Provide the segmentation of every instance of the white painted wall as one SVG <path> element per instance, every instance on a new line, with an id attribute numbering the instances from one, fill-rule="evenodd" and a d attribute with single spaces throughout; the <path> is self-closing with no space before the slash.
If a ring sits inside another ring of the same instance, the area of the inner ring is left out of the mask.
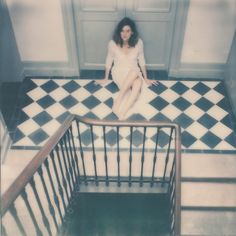
<path id="1" fill-rule="evenodd" d="M 26 62 L 67 62 L 69 53 L 67 50 L 61 5 L 60 0 L 42 0 L 38 1 L 34 0 L 6 0 L 11 18 L 18 48 L 20 53 L 21 61 Z M 232 40 L 236 23 L 236 0 L 190 0 L 190 5 L 187 20 L 183 47 L 181 59 L 181 63 L 213 63 L 226 63 Z M 70 53 L 75 54 L 75 52 Z"/>
<path id="2" fill-rule="evenodd" d="M 6 0 L 13 25 L 13 29 L 16 37 L 16 40 L 20 55 L 22 61 L 39 62 L 63 62 L 68 61 L 68 56 L 65 37 L 60 0 L 42 0 L 38 1 L 34 0 Z"/>
<path id="3" fill-rule="evenodd" d="M 186 29 L 181 60 L 182 63 L 226 63 L 230 48 L 233 37 L 236 24 L 236 0 L 191 0 L 190 3 L 189 10 L 187 18 Z"/>

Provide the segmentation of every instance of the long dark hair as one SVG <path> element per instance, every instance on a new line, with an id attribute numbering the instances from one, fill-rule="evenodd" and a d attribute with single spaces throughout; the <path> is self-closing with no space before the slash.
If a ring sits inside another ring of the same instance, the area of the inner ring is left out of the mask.
<path id="1" fill-rule="evenodd" d="M 116 27 L 114 32 L 113 37 L 114 42 L 122 47 L 123 45 L 123 41 L 121 37 L 121 32 L 124 26 L 129 26 L 131 29 L 133 33 L 130 38 L 128 42 L 128 43 L 130 47 L 134 47 L 137 43 L 139 38 L 138 32 L 134 21 L 127 17 L 125 17 L 120 21 Z"/>

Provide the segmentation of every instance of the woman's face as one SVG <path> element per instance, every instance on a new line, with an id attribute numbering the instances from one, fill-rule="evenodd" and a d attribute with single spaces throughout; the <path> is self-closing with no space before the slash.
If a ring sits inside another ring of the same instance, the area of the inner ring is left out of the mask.
<path id="1" fill-rule="evenodd" d="M 124 42 L 128 42 L 133 33 L 130 26 L 127 25 L 123 27 L 120 33 L 121 37 L 121 38 L 123 41 Z"/>

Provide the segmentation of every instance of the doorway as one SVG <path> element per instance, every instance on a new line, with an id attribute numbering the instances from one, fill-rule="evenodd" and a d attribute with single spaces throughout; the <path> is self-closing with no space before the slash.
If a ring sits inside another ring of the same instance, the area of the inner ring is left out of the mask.
<path id="1" fill-rule="evenodd" d="M 147 0 L 143 1 L 139 0 L 74 0 L 74 15 L 77 41 L 78 45 L 79 66 L 81 70 L 99 70 L 104 68 L 108 42 L 112 37 L 113 32 L 116 25 L 122 18 L 126 16 L 131 18 L 136 22 L 139 33 L 144 43 L 145 56 L 146 60 L 147 68 L 151 70 L 168 70 L 170 61 L 171 50 L 174 27 L 174 22 L 176 10 L 176 0 Z"/>

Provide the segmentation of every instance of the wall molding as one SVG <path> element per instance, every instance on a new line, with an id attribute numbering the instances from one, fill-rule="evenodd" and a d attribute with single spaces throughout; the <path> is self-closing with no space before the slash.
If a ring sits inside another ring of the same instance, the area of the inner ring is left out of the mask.
<path id="1" fill-rule="evenodd" d="M 211 79 L 224 79 L 225 64 L 213 63 L 181 63 L 179 68 L 174 68 L 169 70 L 169 76 L 174 77 L 181 78 L 179 77 L 186 78 L 197 78 L 202 79 L 206 78 Z"/>
<path id="2" fill-rule="evenodd" d="M 23 74 L 23 78 L 25 77 L 42 76 L 54 76 L 52 77 L 59 76 L 67 77 L 74 76 L 78 76 L 78 70 L 76 69 L 60 66 L 58 67 L 54 67 L 46 66 L 44 67 L 38 66 L 34 64 L 34 66 L 24 68 Z"/>
<path id="3" fill-rule="evenodd" d="M 74 26 L 72 12 L 73 12 L 72 5 L 72 1 L 60 0 L 63 22 L 66 44 L 67 51 L 68 55 L 68 61 L 63 62 L 49 61 L 48 62 L 44 61 L 43 62 L 39 61 L 22 61 L 23 67 L 24 73 L 23 71 L 24 76 L 79 76 L 79 71 L 78 58 L 76 46 L 76 39 Z"/>
<path id="4" fill-rule="evenodd" d="M 6 125 L 1 112 L 0 113 L 0 120 L 1 132 L 0 149 L 0 156 L 1 162 L 3 165 L 6 160 L 6 157 L 9 150 L 12 144 L 12 140 L 11 139 Z"/>
<path id="5" fill-rule="evenodd" d="M 236 127 L 236 97 L 235 93 L 236 83 L 236 70 L 235 66 L 236 62 L 236 39 L 236 30 L 234 34 L 234 35 L 230 49 L 230 51 L 227 62 L 224 76 L 225 80 L 224 82 L 225 86 L 228 96 L 229 101 L 232 108 L 232 112 L 234 116 L 235 129 Z"/>
<path id="6" fill-rule="evenodd" d="M 188 11 L 190 3 L 190 0 L 181 0 L 177 1 L 177 7 L 175 19 L 174 32 L 172 42 L 171 54 L 170 58 L 169 67 L 169 76 L 173 76 L 176 75 L 180 68 L 182 50 L 183 48 L 184 39 L 186 26 Z"/>

